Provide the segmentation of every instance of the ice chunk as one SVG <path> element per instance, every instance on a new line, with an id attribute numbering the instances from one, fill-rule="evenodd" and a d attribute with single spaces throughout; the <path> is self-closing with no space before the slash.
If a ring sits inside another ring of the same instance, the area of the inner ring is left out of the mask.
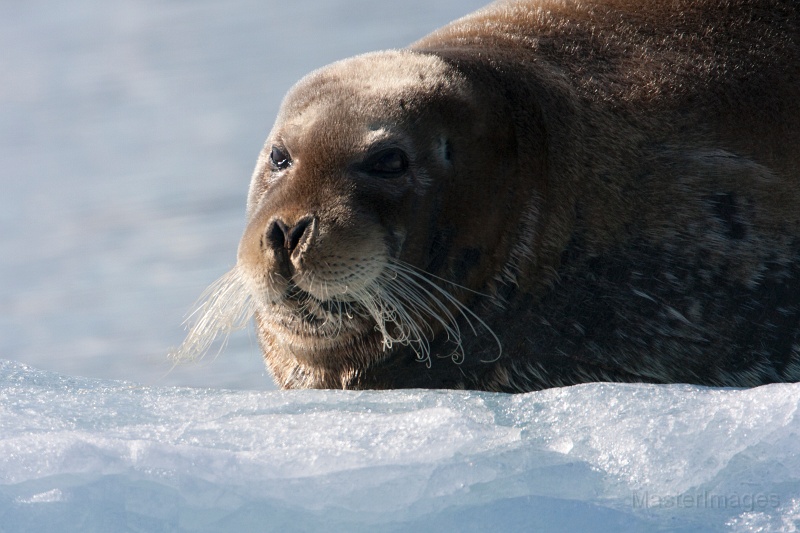
<path id="1" fill-rule="evenodd" d="M 792 531 L 800 525 L 800 462 L 798 451 L 800 385 L 785 384 L 742 390 L 676 386 L 592 384 L 521 395 L 509 395 L 455 391 L 401 391 L 379 392 L 311 391 L 258 392 L 156 387 L 67 377 L 38 371 L 18 363 L 0 361 L 0 529 L 12 531 L 48 530 L 58 524 L 58 531 L 291 531 L 295 530 L 382 531 L 640 531 L 670 529 L 721 531 Z"/>

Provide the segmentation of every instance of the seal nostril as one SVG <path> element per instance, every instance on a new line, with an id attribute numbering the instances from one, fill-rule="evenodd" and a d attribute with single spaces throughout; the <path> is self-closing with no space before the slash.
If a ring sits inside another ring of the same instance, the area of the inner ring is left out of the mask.
<path id="1" fill-rule="evenodd" d="M 292 254 L 307 240 L 311 232 L 310 228 L 314 219 L 311 215 L 302 218 L 290 229 L 281 219 L 274 219 L 268 226 L 265 233 L 266 241 L 266 245 L 271 249 L 275 251 L 285 250 Z"/>
<path id="2" fill-rule="evenodd" d="M 286 247 L 289 231 L 286 225 L 279 219 L 274 219 L 269 225 L 266 231 L 266 241 L 273 250 L 278 250 Z"/>
<path id="3" fill-rule="evenodd" d="M 290 231 L 289 230 L 287 241 L 287 249 L 291 251 L 295 250 L 297 248 L 307 235 L 307 231 L 313 219 L 311 216 L 307 216 L 300 219 Z"/>

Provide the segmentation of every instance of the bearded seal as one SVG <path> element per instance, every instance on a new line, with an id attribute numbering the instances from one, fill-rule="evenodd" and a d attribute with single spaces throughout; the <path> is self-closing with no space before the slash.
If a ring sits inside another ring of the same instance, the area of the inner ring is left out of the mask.
<path id="1" fill-rule="evenodd" d="M 403 50 L 373 53 L 344 60 L 307 75 L 287 94 L 252 176 L 247 205 L 247 225 L 239 247 L 237 266 L 211 289 L 181 353 L 203 352 L 217 333 L 247 322 L 253 314 L 266 364 L 283 388 L 460 388 L 517 392 L 598 380 L 738 386 L 800 380 L 800 68 L 797 2 L 778 0 L 603 0 L 531 0 L 495 3 L 438 30 Z"/>

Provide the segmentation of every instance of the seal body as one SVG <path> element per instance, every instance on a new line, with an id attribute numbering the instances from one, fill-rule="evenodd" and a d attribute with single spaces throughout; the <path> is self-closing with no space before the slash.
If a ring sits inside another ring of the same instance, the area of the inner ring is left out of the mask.
<path id="1" fill-rule="evenodd" d="M 800 379 L 800 49 L 798 4 L 783 0 L 605 1 L 536 0 L 495 3 L 439 30 L 404 50 L 374 53 L 341 61 L 309 75 L 289 92 L 256 167 L 249 192 L 248 224 L 240 244 L 237 268 L 255 314 L 256 329 L 269 368 L 282 387 L 372 388 L 431 387 L 524 391 L 597 380 L 742 386 Z"/>

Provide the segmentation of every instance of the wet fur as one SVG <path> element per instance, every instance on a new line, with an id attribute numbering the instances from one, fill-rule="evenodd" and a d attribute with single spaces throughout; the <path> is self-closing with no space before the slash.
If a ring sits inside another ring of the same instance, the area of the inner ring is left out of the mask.
<path id="1" fill-rule="evenodd" d="M 354 388 L 443 387 L 520 391 L 599 380 L 743 386 L 800 379 L 800 126 L 800 67 L 797 5 L 790 1 L 542 1 L 495 3 L 422 39 L 405 52 L 438 59 L 425 73 L 440 85 L 420 85 L 416 93 L 385 92 L 400 120 L 415 109 L 421 113 L 409 127 L 414 135 L 441 127 L 451 167 L 429 159 L 418 164 L 427 174 L 391 208 L 416 216 L 378 223 L 390 240 L 397 229 L 396 260 L 411 266 L 430 303 L 412 312 L 423 333 L 392 344 L 392 332 L 372 327 L 367 338 L 341 347 L 339 359 L 299 358 L 270 332 L 271 314 L 255 307 L 256 323 L 266 360 L 281 386 Z M 365 62 L 404 61 L 401 54 L 338 64 L 300 84 L 278 121 L 279 125 L 324 91 L 317 90 L 326 76 L 345 78 Z M 270 196 L 257 167 L 250 194 L 250 224 L 260 216 L 259 198 Z M 460 303 L 443 298 L 444 290 Z"/>

